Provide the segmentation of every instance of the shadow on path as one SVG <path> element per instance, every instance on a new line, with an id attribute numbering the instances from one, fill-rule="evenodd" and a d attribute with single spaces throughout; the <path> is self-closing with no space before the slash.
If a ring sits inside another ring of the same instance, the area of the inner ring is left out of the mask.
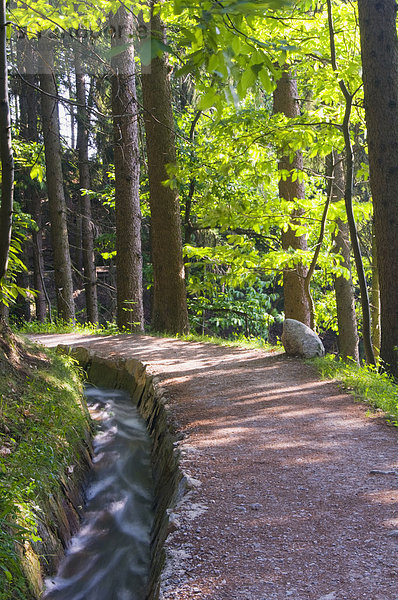
<path id="1" fill-rule="evenodd" d="M 311 367 L 281 354 L 271 355 L 261 351 L 231 348 L 144 336 L 87 337 L 63 335 L 59 336 L 37 336 L 45 345 L 68 344 L 87 345 L 103 356 L 136 358 L 148 365 L 148 370 L 158 376 L 169 398 L 170 410 L 185 437 L 180 443 L 182 468 L 200 483 L 192 489 L 176 512 L 176 529 L 168 538 L 169 565 L 163 582 L 163 599 L 244 600 L 398 600 L 398 430 L 389 427 L 378 418 L 366 416 L 366 408 L 357 404 L 332 383 L 319 381 Z"/>

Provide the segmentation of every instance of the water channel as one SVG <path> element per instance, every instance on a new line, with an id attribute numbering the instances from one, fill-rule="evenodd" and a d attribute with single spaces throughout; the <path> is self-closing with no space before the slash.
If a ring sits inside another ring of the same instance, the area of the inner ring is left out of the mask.
<path id="1" fill-rule="evenodd" d="M 153 520 L 153 496 L 150 455 L 151 447 L 144 423 L 127 392 L 86 387 L 86 397 L 91 415 L 98 425 L 98 432 L 94 440 L 94 452 L 93 467 L 86 493 L 86 503 L 80 530 L 72 539 L 70 545 L 55 577 L 46 580 L 45 600 L 145 600 L 150 562 L 150 536 Z"/>

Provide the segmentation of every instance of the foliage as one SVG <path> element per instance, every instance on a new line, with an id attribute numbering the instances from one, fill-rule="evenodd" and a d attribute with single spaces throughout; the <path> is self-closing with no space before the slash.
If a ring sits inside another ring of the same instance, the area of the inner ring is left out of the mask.
<path id="1" fill-rule="evenodd" d="M 247 286 L 240 288 L 226 287 L 222 289 L 217 283 L 217 278 L 214 276 L 213 285 L 209 284 L 212 278 L 208 276 L 204 278 L 208 284 L 205 288 L 201 286 L 202 294 L 191 295 L 188 299 L 188 304 L 191 325 L 196 332 L 200 331 L 234 339 L 241 334 L 249 338 L 260 338 L 267 339 L 270 326 L 275 320 L 280 322 L 283 318 L 274 306 L 280 295 L 268 290 L 268 282 L 257 281 L 255 286 Z M 193 288 L 193 279 L 191 275 L 189 290 Z"/>
<path id="2" fill-rule="evenodd" d="M 248 338 L 244 335 L 238 335 L 231 339 L 226 339 L 222 337 L 207 335 L 203 335 L 191 332 L 191 333 L 183 335 L 176 335 L 175 337 L 183 341 L 215 344 L 220 346 L 233 347 L 250 348 L 254 349 L 256 348 L 266 350 L 270 352 L 276 352 L 281 349 L 276 346 L 269 345 L 263 338 L 258 338 L 252 337 Z M 153 332 L 148 335 L 154 335 L 157 337 L 169 337 L 168 334 L 164 334 Z"/>
<path id="3" fill-rule="evenodd" d="M 62 476 L 70 465 L 75 465 L 77 458 L 77 450 L 86 436 L 88 428 L 88 418 L 81 401 L 81 383 L 69 359 L 55 355 L 53 352 L 29 348 L 11 336 L 7 336 L 7 343 L 2 333 L 0 355 L 1 382 L 0 387 L 0 520 L 2 524 L 0 539 L 0 569 L 3 574 L 0 578 L 0 600 L 8 600 L 30 598 L 21 565 L 19 552 L 16 545 L 38 541 L 37 521 L 41 516 L 39 507 L 47 501 L 49 493 L 56 493 Z"/>
<path id="4" fill-rule="evenodd" d="M 9 259 L 7 276 L 0 281 L 0 301 L 7 306 L 15 302 L 19 294 L 25 297 L 32 292 L 17 285 L 17 274 L 27 270 L 21 259 L 21 255 L 23 250 L 23 246 L 27 238 L 28 231 L 36 226 L 30 215 L 22 212 L 18 204 L 14 202 L 14 210 L 12 235 L 9 253 Z"/>
<path id="5" fill-rule="evenodd" d="M 379 409 L 383 411 L 391 422 L 398 426 L 398 387 L 387 374 L 378 372 L 376 368 L 371 365 L 358 366 L 352 362 L 344 362 L 329 355 L 324 358 L 318 358 L 311 361 L 319 371 L 323 378 L 333 379 L 339 383 L 348 391 L 354 395 L 357 399 L 365 402 L 375 409 Z"/>
<path id="6" fill-rule="evenodd" d="M 49 321 L 41 322 L 33 320 L 29 322 L 18 323 L 13 327 L 17 333 L 31 334 L 48 333 L 46 334 L 65 333 L 78 333 L 84 335 L 112 335 L 121 333 L 114 322 L 107 322 L 103 324 L 82 323 L 84 324 L 70 322 L 66 322 L 60 319 L 56 319 L 50 323 Z"/>
<path id="7" fill-rule="evenodd" d="M 211 331 L 248 330 L 244 316 L 237 313 L 251 313 L 255 333 L 265 335 L 271 317 L 282 317 L 283 292 L 280 288 L 283 270 L 311 263 L 318 238 L 320 221 L 327 194 L 327 184 L 324 173 L 324 157 L 333 150 L 342 151 L 344 143 L 341 127 L 345 107 L 339 81 L 343 77 L 355 97 L 352 125 L 352 137 L 358 152 L 355 188 L 355 215 L 360 225 L 360 234 L 367 229 L 372 218 L 367 184 L 366 143 L 361 83 L 359 40 L 355 3 L 333 0 L 337 67 L 336 73 L 332 66 L 326 4 L 308 0 L 299 3 L 280 0 L 231 0 L 215 1 L 168 0 L 154 4 L 168 26 L 168 45 L 149 43 L 152 53 L 169 52 L 171 82 L 174 91 L 178 152 L 177 165 L 170 166 L 167 185 L 179 188 L 187 261 L 189 302 L 193 324 L 199 326 L 202 308 L 218 310 L 211 317 Z M 73 4 L 66 0 L 25 2 L 15 0 L 9 14 L 18 29 L 25 28 L 29 37 L 49 28 L 57 39 L 66 41 L 57 45 L 60 89 L 68 87 L 68 36 L 75 37 L 78 29 L 90 33 L 82 42 L 83 55 L 91 67 L 96 61 L 102 68 L 109 69 L 109 33 L 105 17 L 121 5 L 120 0 L 106 0 Z M 101 264 L 112 265 L 115 254 L 114 200 L 112 154 L 100 140 L 110 136 L 111 129 L 106 118 L 110 108 L 109 83 L 95 76 L 91 84 L 93 115 L 90 124 L 96 135 L 92 148 L 91 166 L 101 174 L 94 178 L 92 189 L 87 191 L 94 206 L 102 205 L 103 211 L 97 211 L 95 250 Z M 311 286 L 318 327 L 336 327 L 333 281 L 337 275 L 349 276 L 332 247 L 337 220 L 345 220 L 344 201 L 331 204 L 325 234 Z M 280 114 L 272 114 L 272 94 L 283 69 L 292 69 L 298 80 L 300 115 L 292 119 Z M 17 142 L 19 162 L 41 185 L 44 171 L 42 146 Z M 281 236 L 288 226 L 293 207 L 302 215 L 294 225 L 297 235 L 306 234 L 309 251 L 281 250 Z M 278 188 L 278 177 L 298 179 L 305 183 L 306 198 L 300 201 L 280 200 Z M 298 150 L 303 153 L 305 168 L 301 171 L 278 171 L 280 155 L 292 155 Z M 143 168 L 141 182 L 141 196 L 145 238 L 149 218 L 147 173 Z M 150 287 L 151 275 L 149 239 L 144 240 L 144 281 Z M 143 19 L 148 21 L 148 3 L 128 0 L 124 5 L 136 15 L 143 9 Z M 68 173 L 69 194 L 77 193 L 76 163 Z M 264 294 L 261 284 L 269 281 L 269 290 L 278 289 L 279 298 L 272 298 L 272 292 Z M 191 90 L 183 103 L 178 95 L 186 83 Z M 73 152 L 68 152 L 68 163 L 74 161 Z M 138 79 L 137 95 L 140 103 L 141 93 Z M 74 101 L 73 84 L 68 95 Z"/>

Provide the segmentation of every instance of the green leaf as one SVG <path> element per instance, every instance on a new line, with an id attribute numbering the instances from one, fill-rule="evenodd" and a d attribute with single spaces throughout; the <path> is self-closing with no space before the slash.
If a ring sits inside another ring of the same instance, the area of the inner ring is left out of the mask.
<path id="1" fill-rule="evenodd" d="M 247 90 L 255 84 L 257 78 L 257 74 L 253 68 L 249 66 L 249 68 L 245 70 L 237 87 L 238 93 L 241 99 L 247 94 Z"/>
<path id="2" fill-rule="evenodd" d="M 217 93 L 214 89 L 211 89 L 203 95 L 200 99 L 198 105 L 198 110 L 206 110 L 211 107 L 216 103 L 218 94 Z"/>
<path id="3" fill-rule="evenodd" d="M 104 53 L 105 58 L 109 60 L 110 59 L 121 54 L 126 50 L 132 45 L 132 42 L 130 43 L 121 44 L 110 49 L 105 52 Z"/>
<path id="4" fill-rule="evenodd" d="M 163 53 L 172 53 L 173 51 L 170 46 L 155 38 L 147 38 L 142 44 L 139 50 L 140 59 L 143 66 L 149 66 L 152 60 L 158 56 Z"/>
<path id="5" fill-rule="evenodd" d="M 41 183 L 43 180 L 43 175 L 44 175 L 43 171 L 43 167 L 39 164 L 35 164 L 32 168 L 30 172 L 30 175 L 31 179 L 39 179 L 37 180 Z"/>
<path id="6" fill-rule="evenodd" d="M 231 46 L 233 51 L 235 55 L 239 55 L 241 53 L 242 49 L 242 43 L 240 38 L 239 35 L 234 35 Z"/>
<path id="7" fill-rule="evenodd" d="M 273 82 L 271 80 L 269 76 L 268 69 L 264 68 L 259 71 L 258 76 L 262 86 L 265 92 L 270 93 L 274 90 L 275 86 Z"/>
<path id="8" fill-rule="evenodd" d="M 208 64 L 208 70 L 209 72 L 213 72 L 219 69 L 224 67 L 224 59 L 222 53 L 211 54 Z"/>

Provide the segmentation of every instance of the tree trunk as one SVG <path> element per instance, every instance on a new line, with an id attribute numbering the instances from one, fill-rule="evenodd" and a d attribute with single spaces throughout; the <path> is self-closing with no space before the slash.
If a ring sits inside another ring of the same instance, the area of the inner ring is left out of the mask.
<path id="1" fill-rule="evenodd" d="M 371 337 L 371 327 L 370 306 L 367 282 L 366 277 L 353 207 L 354 173 L 354 158 L 353 147 L 351 137 L 351 117 L 353 102 L 355 94 L 351 93 L 344 79 L 340 79 L 339 86 L 345 99 L 345 108 L 342 126 L 342 130 L 345 146 L 345 159 L 346 163 L 345 176 L 345 204 L 351 242 L 356 268 L 361 297 L 362 317 L 362 336 L 367 364 L 376 365 Z M 332 69 L 337 74 L 338 68 L 336 55 L 335 36 L 333 17 L 332 4 L 331 0 L 327 0 L 328 22 Z"/>
<path id="2" fill-rule="evenodd" d="M 57 308 L 59 317 L 66 321 L 75 320 L 75 315 L 71 266 L 68 236 L 66 207 L 63 184 L 63 177 L 61 160 L 62 150 L 60 141 L 58 107 L 56 97 L 57 91 L 54 72 L 53 73 L 54 57 L 50 39 L 42 35 L 39 41 L 40 61 L 41 110 L 46 166 L 46 176 L 51 228 L 51 236 L 54 259 L 54 275 L 56 291 Z"/>
<path id="3" fill-rule="evenodd" d="M 17 42 L 17 48 L 19 69 L 22 74 L 20 100 L 20 116 L 21 136 L 29 142 L 38 142 L 38 95 L 33 86 L 37 86 L 38 82 L 37 71 L 37 57 L 33 51 L 33 40 L 28 40 L 26 36 L 22 36 Z M 44 322 L 46 318 L 46 301 L 44 285 L 44 269 L 42 251 L 42 217 L 40 188 L 37 181 L 32 180 L 28 173 L 27 178 L 25 195 L 26 201 L 26 208 L 36 222 L 37 230 L 32 230 L 33 277 L 33 287 L 36 292 L 35 296 L 36 318 L 39 322 Z"/>
<path id="4" fill-rule="evenodd" d="M 186 333 L 189 328 L 186 298 L 185 277 L 182 249 L 182 237 L 179 200 L 177 190 L 162 183 L 169 178 L 166 166 L 176 162 L 174 124 L 167 58 L 164 54 L 152 59 L 149 71 L 142 74 L 142 82 L 150 197 L 153 276 L 153 304 L 152 327 L 157 331 L 173 333 Z M 153 15 L 151 23 L 151 35 L 163 40 L 165 36 L 165 31 L 158 15 Z"/>
<path id="5" fill-rule="evenodd" d="M 375 239 L 374 226 L 373 224 L 372 231 L 372 281 L 371 304 L 372 341 L 375 358 L 378 359 L 380 355 L 381 337 L 381 317 L 380 294 L 379 274 L 378 267 L 377 251 Z"/>
<path id="6" fill-rule="evenodd" d="M 381 311 L 381 346 L 380 355 L 383 365 L 394 377 L 398 378 L 398 185 L 398 45 L 396 23 L 397 10 L 395 0 L 358 0 L 365 106 L 369 152 L 370 180 L 374 209 L 374 222 L 377 254 L 379 258 L 379 268 Z"/>
<path id="7" fill-rule="evenodd" d="M 116 240 L 117 312 L 117 323 L 119 328 L 134 331 L 143 331 L 144 324 L 143 311 L 141 228 L 141 216 L 139 190 L 140 166 L 138 139 L 138 110 L 136 96 L 134 49 L 132 43 L 132 37 L 134 30 L 133 16 L 123 8 L 120 8 L 112 20 L 113 31 L 112 48 L 129 44 L 128 48 L 112 57 L 112 100 L 115 176 Z"/>
<path id="8" fill-rule="evenodd" d="M 308 270 L 305 265 L 299 264 L 293 267 L 285 269 L 283 276 L 284 304 L 285 318 L 293 318 L 311 327 L 311 300 L 306 290 L 305 279 Z M 284 71 L 274 92 L 274 113 L 280 112 L 289 117 L 297 117 L 300 113 L 296 80 L 288 72 Z M 302 212 L 299 208 L 292 211 L 290 225 L 286 232 L 282 232 L 282 247 L 285 251 L 290 248 L 297 250 L 307 250 L 307 239 L 305 235 L 296 236 L 295 225 L 299 225 Z M 294 182 L 290 176 L 286 180 L 280 179 L 279 184 L 279 194 L 281 199 L 292 202 L 305 198 L 304 184 L 297 178 Z M 303 160 L 302 153 L 297 151 L 292 161 L 287 155 L 281 157 L 279 164 L 279 170 L 291 171 L 292 169 L 303 170 Z"/>
<path id="9" fill-rule="evenodd" d="M 13 199 L 14 173 L 14 164 L 11 137 L 11 122 L 9 102 L 6 42 L 7 37 L 6 32 L 6 0 L 0 0 L 0 156 L 2 169 L 1 176 L 1 195 L 0 218 L 0 281 L 5 275 L 7 270 L 12 227 Z"/>
<path id="10" fill-rule="evenodd" d="M 87 320 L 92 323 L 98 323 L 98 309 L 96 272 L 94 250 L 94 240 L 90 196 L 81 192 L 82 189 L 90 189 L 90 178 L 88 148 L 89 138 L 88 130 L 89 126 L 89 116 L 87 108 L 85 79 L 83 72 L 79 52 L 77 48 L 75 55 L 76 99 L 78 104 L 77 113 L 77 144 L 79 167 L 80 209 L 82 220 L 82 243 L 85 293 Z"/>
<path id="11" fill-rule="evenodd" d="M 334 282 L 337 310 L 339 355 L 343 360 L 352 359 L 358 363 L 359 361 L 359 349 L 358 351 L 359 340 L 355 307 L 355 302 L 354 291 L 351 274 L 351 253 L 349 227 L 347 222 L 337 219 L 337 231 L 334 237 L 334 251 L 342 257 L 341 265 L 349 270 L 349 278 L 342 276 L 336 277 Z M 345 181 L 343 159 L 343 155 L 334 152 L 327 158 L 327 171 L 329 178 L 329 192 L 332 202 L 337 202 L 344 199 L 345 189 Z"/>

